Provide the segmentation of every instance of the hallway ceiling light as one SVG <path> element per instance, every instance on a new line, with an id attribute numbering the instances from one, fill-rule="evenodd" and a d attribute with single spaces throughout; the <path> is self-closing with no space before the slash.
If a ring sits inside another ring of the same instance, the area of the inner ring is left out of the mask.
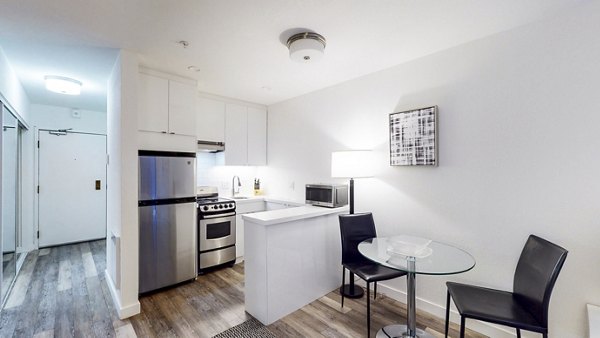
<path id="1" fill-rule="evenodd" d="M 291 36 L 287 41 L 287 45 L 289 49 L 290 57 L 294 61 L 302 63 L 307 63 L 316 61 L 323 57 L 326 41 L 322 35 L 312 32 L 302 32 Z"/>
<path id="2" fill-rule="evenodd" d="M 82 83 L 79 81 L 70 78 L 59 76 L 47 75 L 49 76 L 45 76 L 46 89 L 50 91 L 62 94 L 71 95 L 80 95 L 81 91 Z"/>

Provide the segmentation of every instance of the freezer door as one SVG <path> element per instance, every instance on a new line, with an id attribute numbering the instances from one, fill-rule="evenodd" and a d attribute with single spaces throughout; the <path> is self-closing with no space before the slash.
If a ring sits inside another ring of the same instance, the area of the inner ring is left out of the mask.
<path id="1" fill-rule="evenodd" d="M 150 200 L 178 198 L 195 196 L 195 183 L 196 161 L 194 157 L 159 156 L 145 155 L 140 154 L 139 159 L 139 201 Z"/>
<path id="2" fill-rule="evenodd" d="M 140 236 L 139 277 L 139 292 L 142 293 L 164 287 L 195 278 L 197 269 L 197 244 L 196 205 L 194 201 L 190 203 L 168 204 L 139 207 Z"/>

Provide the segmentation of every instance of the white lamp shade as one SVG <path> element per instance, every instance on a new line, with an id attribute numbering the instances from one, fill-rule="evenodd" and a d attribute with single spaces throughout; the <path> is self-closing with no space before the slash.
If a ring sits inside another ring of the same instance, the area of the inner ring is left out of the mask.
<path id="1" fill-rule="evenodd" d="M 322 58 L 324 53 L 324 47 L 323 43 L 317 40 L 311 39 L 301 39 L 292 42 L 289 46 L 289 51 L 291 59 L 297 62 L 304 63 L 313 62 L 318 60 Z"/>
<path id="2" fill-rule="evenodd" d="M 46 89 L 50 91 L 62 94 L 71 95 L 80 95 L 81 91 L 82 83 L 74 79 L 58 76 L 45 76 Z"/>
<path id="3" fill-rule="evenodd" d="M 332 161 L 331 168 L 331 176 L 335 178 L 352 178 L 371 177 L 373 176 L 372 169 L 372 152 L 368 150 L 356 150 L 352 151 L 345 151 L 333 152 L 331 157 Z"/>

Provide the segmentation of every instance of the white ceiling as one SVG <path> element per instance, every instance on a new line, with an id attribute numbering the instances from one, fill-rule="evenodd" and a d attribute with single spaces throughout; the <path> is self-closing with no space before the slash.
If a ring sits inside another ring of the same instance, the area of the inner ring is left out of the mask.
<path id="1" fill-rule="evenodd" d="M 329 86 L 483 37 L 554 15 L 587 0 L 369 0 L 223 0 L 219 1 L 199 0 L 128 0 L 74 1 L 4 0 L 0 14 L 0 44 L 33 102 L 97 110 L 105 109 L 105 84 L 119 47 L 140 53 L 141 64 L 149 67 L 197 79 L 201 91 L 267 105 Z M 305 28 L 322 34 L 327 39 L 326 56 L 316 64 L 298 64 L 290 60 L 284 42 L 297 28 Z M 45 92 L 42 81 L 45 74 L 71 76 L 85 83 L 81 98 L 66 98 Z M 178 42 L 186 39 L 191 45 L 184 49 Z M 201 70 L 197 72 L 186 69 L 192 64 Z"/>

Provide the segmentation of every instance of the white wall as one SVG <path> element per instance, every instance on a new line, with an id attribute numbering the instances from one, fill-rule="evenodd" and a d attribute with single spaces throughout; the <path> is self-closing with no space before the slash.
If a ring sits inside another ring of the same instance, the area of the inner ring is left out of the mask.
<path id="1" fill-rule="evenodd" d="M 0 100 L 3 96 L 6 105 L 7 103 L 12 109 L 12 111 L 20 116 L 27 124 L 29 120 L 29 100 L 16 74 L 10 65 L 1 47 L 0 48 Z"/>
<path id="2" fill-rule="evenodd" d="M 239 190 L 239 196 L 254 196 L 254 179 L 257 178 L 261 180 L 261 189 L 264 191 L 263 177 L 259 174 L 264 167 L 248 166 L 224 166 L 223 153 L 207 153 L 199 152 L 197 155 L 197 186 L 214 186 L 218 187 L 219 195 L 227 197 L 232 195 L 232 182 L 233 176 L 238 176 L 242 185 Z"/>
<path id="3" fill-rule="evenodd" d="M 537 234 L 567 248 L 570 252 L 553 294 L 550 311 L 550 337 L 584 337 L 586 333 L 585 303 L 600 303 L 599 227 L 600 167 L 598 127 L 600 123 L 600 38 L 600 2 L 593 2 L 553 19 L 518 28 L 281 103 L 269 106 L 269 186 L 272 193 L 302 199 L 304 183 L 335 181 L 330 178 L 330 153 L 337 149 L 374 149 L 377 159 L 377 173 L 375 178 L 356 180 L 356 211 L 373 211 L 380 236 L 407 233 L 455 244 L 469 251 L 478 262 L 471 272 L 453 276 L 418 276 L 417 292 L 421 306 L 430 301 L 429 310 L 442 314 L 445 303 L 445 280 L 454 280 L 511 290 L 513 273 L 519 255 L 528 234 Z M 439 105 L 440 167 L 389 167 L 388 113 L 429 105 Z M 405 280 L 398 280 L 392 286 L 404 290 Z M 294 181 L 296 190 L 289 189 Z"/>
<path id="4" fill-rule="evenodd" d="M 67 129 L 72 128 L 72 131 L 84 132 L 89 133 L 106 134 L 107 126 L 107 117 L 106 112 L 84 110 L 78 109 L 81 116 L 79 119 L 72 116 L 72 108 L 37 104 L 30 104 L 31 124 L 39 129 Z"/>
<path id="5" fill-rule="evenodd" d="M 107 251 L 107 280 L 117 310 L 121 318 L 129 317 L 140 312 L 140 305 L 138 299 L 138 264 L 139 248 L 137 194 L 138 189 L 137 138 L 137 94 L 138 64 L 137 55 L 128 51 L 121 50 L 109 80 L 108 87 L 107 112 L 107 146 L 109 157 L 109 163 L 107 173 L 107 216 L 108 230 Z M 120 238 L 120 247 L 112 237 Z"/>

